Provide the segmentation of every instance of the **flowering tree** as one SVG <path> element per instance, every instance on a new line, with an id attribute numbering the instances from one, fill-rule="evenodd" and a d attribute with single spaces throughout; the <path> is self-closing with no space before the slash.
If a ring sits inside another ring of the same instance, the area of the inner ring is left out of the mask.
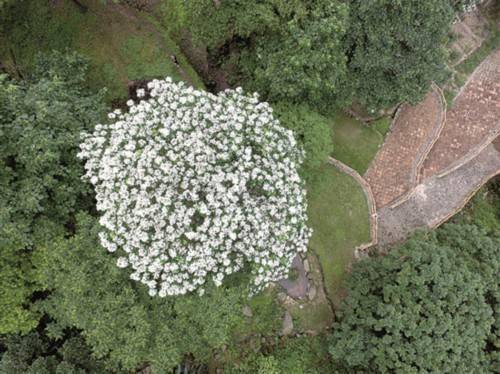
<path id="1" fill-rule="evenodd" d="M 149 82 L 149 98 L 138 103 L 129 100 L 129 112 L 123 114 L 118 110 L 109 114 L 112 124 L 97 125 L 93 134 L 84 134 L 79 157 L 87 160 L 85 176 L 95 187 L 98 210 L 103 212 L 100 222 L 104 229 L 100 234 L 101 244 L 110 252 L 119 251 L 118 267 L 132 267 L 131 278 L 147 285 L 151 296 L 179 295 L 196 290 L 203 293 L 203 284 L 209 279 L 219 286 L 224 278 L 248 265 L 252 274 L 254 291 L 285 276 L 293 258 L 297 253 L 306 251 L 310 231 L 306 226 L 306 211 L 305 192 L 297 171 L 303 159 L 303 151 L 298 147 L 291 131 L 282 128 L 274 117 L 268 103 L 259 103 L 257 96 L 243 96 L 241 89 L 223 91 L 217 96 L 175 83 L 168 79 Z M 144 97 L 144 90 L 138 90 L 138 97 Z"/>

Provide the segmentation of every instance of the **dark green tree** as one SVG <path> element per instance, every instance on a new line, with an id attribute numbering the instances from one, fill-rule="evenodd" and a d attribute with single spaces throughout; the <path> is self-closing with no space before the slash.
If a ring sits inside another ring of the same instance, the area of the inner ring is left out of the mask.
<path id="1" fill-rule="evenodd" d="M 66 373 L 70 374 L 96 373 L 100 373 L 104 372 L 104 368 L 101 363 L 92 358 L 89 348 L 80 335 L 71 336 L 63 342 L 59 341 L 54 341 L 43 335 L 35 331 L 27 334 L 23 336 L 19 335 L 10 335 L 0 339 L 0 345 L 5 351 L 0 356 L 0 372 L 7 374 L 27 373 L 32 374 L 51 374 L 55 373 L 60 374 Z"/>
<path id="2" fill-rule="evenodd" d="M 418 237 L 383 257 L 378 257 L 361 261 L 355 265 L 347 285 L 347 296 L 338 314 L 338 323 L 334 328 L 330 351 L 334 361 L 342 370 L 370 372 L 487 372 L 494 364 L 495 356 L 498 352 L 498 332 L 495 321 L 498 305 L 500 238 L 487 236 L 485 232 L 473 226 L 449 225 L 426 237 Z"/>
<path id="3" fill-rule="evenodd" d="M 441 79 L 446 72 L 445 65 L 447 54 L 445 48 L 446 37 L 453 18 L 453 10 L 448 0 L 423 1 L 415 0 L 378 0 L 374 1 L 350 0 L 350 22 L 347 34 L 348 50 L 348 66 L 350 79 L 354 81 L 355 97 L 370 110 L 375 110 L 393 106 L 401 102 L 417 103 L 428 92 L 431 82 Z"/>
<path id="4" fill-rule="evenodd" d="M 104 111 L 102 96 L 88 93 L 83 87 L 85 68 L 85 61 L 73 54 L 54 53 L 46 57 L 40 56 L 34 75 L 26 81 L 20 82 L 11 81 L 5 76 L 0 77 L 0 156 L 0 260 L 0 333 L 27 332 L 37 324 L 38 317 L 29 306 L 31 294 L 40 286 L 33 277 L 31 256 L 38 246 L 57 234 L 71 227 L 75 210 L 92 207 L 92 197 L 90 188 L 80 180 L 84 168 L 76 157 L 80 132 L 92 128 L 100 119 Z"/>
<path id="5" fill-rule="evenodd" d="M 251 90 L 256 90 L 271 101 L 283 100 L 306 103 L 313 108 L 324 109 L 338 103 L 346 97 L 343 86 L 346 79 L 346 59 L 343 41 L 347 28 L 348 6 L 339 1 L 326 1 L 322 0 L 306 1 L 302 0 L 284 1 L 280 0 L 222 1 L 217 7 L 212 0 L 195 0 L 187 3 L 185 12 L 187 25 L 196 39 L 202 44 L 207 46 L 213 59 L 221 61 L 221 66 L 228 62 L 236 65 L 237 72 L 233 77 L 238 83 Z"/>

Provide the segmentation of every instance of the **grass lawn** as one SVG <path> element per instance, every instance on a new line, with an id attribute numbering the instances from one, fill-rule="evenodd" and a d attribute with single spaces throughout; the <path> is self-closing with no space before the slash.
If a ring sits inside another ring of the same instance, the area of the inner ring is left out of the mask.
<path id="1" fill-rule="evenodd" d="M 179 64 L 196 86 L 203 87 L 201 81 L 182 55 L 178 47 L 170 40 L 168 30 L 152 24 L 150 29 L 135 21 L 136 19 L 120 12 L 99 0 L 80 0 L 89 9 L 84 13 L 73 1 L 59 1 L 52 5 L 45 1 L 31 0 L 16 4 L 15 19 L 10 21 L 10 31 L 0 41 L 0 57 L 5 64 L 13 70 L 13 55 L 19 69 L 24 73 L 29 72 L 37 52 L 68 49 L 77 51 L 90 59 L 89 85 L 94 88 L 108 87 L 108 100 L 127 97 L 127 85 L 130 80 L 169 76 L 181 80 L 180 70 L 171 59 L 171 55 L 176 55 Z M 152 32 L 151 28 L 157 32 Z"/>
<path id="2" fill-rule="evenodd" d="M 323 272 L 325 285 L 328 295 L 334 304 L 337 305 L 342 295 L 342 282 L 346 275 L 346 268 L 353 258 L 353 252 L 356 246 L 370 240 L 369 210 L 366 200 L 361 188 L 354 179 L 338 170 L 330 164 L 325 164 L 320 171 L 321 177 L 317 178 L 308 188 L 308 211 L 309 221 L 314 231 L 310 243 L 310 248 L 315 251 L 320 261 Z"/>
<path id="3" fill-rule="evenodd" d="M 332 137 L 334 148 L 332 156 L 351 167 L 363 175 L 383 142 L 384 136 L 388 129 L 390 123 L 389 119 L 378 120 L 373 125 L 367 125 L 341 112 L 337 112 L 332 119 Z"/>
<path id="4" fill-rule="evenodd" d="M 318 333 L 332 326 L 333 320 L 333 314 L 328 302 L 315 303 L 309 302 L 309 303 L 298 305 L 291 310 L 291 314 L 293 318 L 295 327 L 303 331 Z"/>

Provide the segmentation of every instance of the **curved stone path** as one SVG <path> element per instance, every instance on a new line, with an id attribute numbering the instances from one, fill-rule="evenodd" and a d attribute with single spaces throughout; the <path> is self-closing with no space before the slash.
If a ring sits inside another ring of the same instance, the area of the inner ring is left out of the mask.
<path id="1" fill-rule="evenodd" d="M 493 141 L 500 132 L 500 48 L 482 62 L 470 77 L 454 101 L 453 107 L 447 112 L 445 125 L 439 137 L 427 157 L 420 172 L 422 180 L 433 175 L 442 173 L 448 168 L 453 168 L 458 161 L 470 152 L 477 154 L 483 148 Z"/>
<path id="2" fill-rule="evenodd" d="M 396 208 L 385 207 L 378 211 L 378 235 L 379 245 L 382 247 L 402 241 L 417 229 L 433 228 L 439 225 L 461 210 L 479 188 L 490 179 L 500 173 L 500 152 L 492 142 L 481 151 L 478 155 L 443 177 L 435 176 L 428 178 L 416 187 L 408 199 Z"/>
<path id="3" fill-rule="evenodd" d="M 440 89 L 435 85 L 422 102 L 416 105 L 403 104 L 399 109 L 393 121 L 390 131 L 385 140 L 383 145 L 375 157 L 364 176 L 371 187 L 376 201 L 377 210 L 392 203 L 400 197 L 405 195 L 416 186 L 418 170 L 430 149 L 439 135 L 443 126 L 446 109 L 446 103 Z"/>
<path id="4" fill-rule="evenodd" d="M 474 72 L 455 100 L 453 108 L 447 111 L 443 129 L 434 140 L 434 144 L 426 156 L 418 171 L 419 178 L 417 184 L 395 204 L 378 206 L 378 243 L 382 247 L 402 241 L 417 229 L 435 228 L 460 210 L 483 184 L 500 172 L 500 153 L 497 145 L 500 141 L 500 49 L 490 55 Z M 425 101 L 418 105 L 425 106 Z"/>

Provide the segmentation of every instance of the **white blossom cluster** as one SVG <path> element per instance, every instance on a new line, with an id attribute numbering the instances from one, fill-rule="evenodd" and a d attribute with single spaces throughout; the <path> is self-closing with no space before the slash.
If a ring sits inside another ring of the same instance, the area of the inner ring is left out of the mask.
<path id="1" fill-rule="evenodd" d="M 473 11 L 476 10 L 479 5 L 485 1 L 486 0 L 469 0 L 467 1 L 463 1 L 460 3 L 459 10 L 462 14 L 468 13 Z M 460 21 L 459 17 L 458 20 L 459 21 Z"/>
<path id="2" fill-rule="evenodd" d="M 257 291 L 270 282 L 285 278 L 295 254 L 306 251 L 311 231 L 307 226 L 305 190 L 297 170 L 303 159 L 303 151 L 297 145 L 292 133 L 280 126 L 268 104 L 259 102 L 257 94 L 245 96 L 241 89 L 227 90 L 216 95 L 194 89 L 166 78 L 148 83 L 149 98 L 138 103 L 129 100 L 127 113 L 116 110 L 108 115 L 112 122 L 106 125 L 98 124 L 92 134 L 84 134 L 79 157 L 86 160 L 84 177 L 94 185 L 98 210 L 103 212 L 100 222 L 103 227 L 100 237 L 101 244 L 110 252 L 119 251 L 117 266 L 132 268 L 131 278 L 147 285 L 151 296 L 181 295 L 196 290 L 202 294 L 205 282 L 211 278 L 218 287 L 226 276 L 248 266 L 253 276 L 252 290 Z M 138 90 L 138 97 L 144 97 L 145 90 Z"/>

